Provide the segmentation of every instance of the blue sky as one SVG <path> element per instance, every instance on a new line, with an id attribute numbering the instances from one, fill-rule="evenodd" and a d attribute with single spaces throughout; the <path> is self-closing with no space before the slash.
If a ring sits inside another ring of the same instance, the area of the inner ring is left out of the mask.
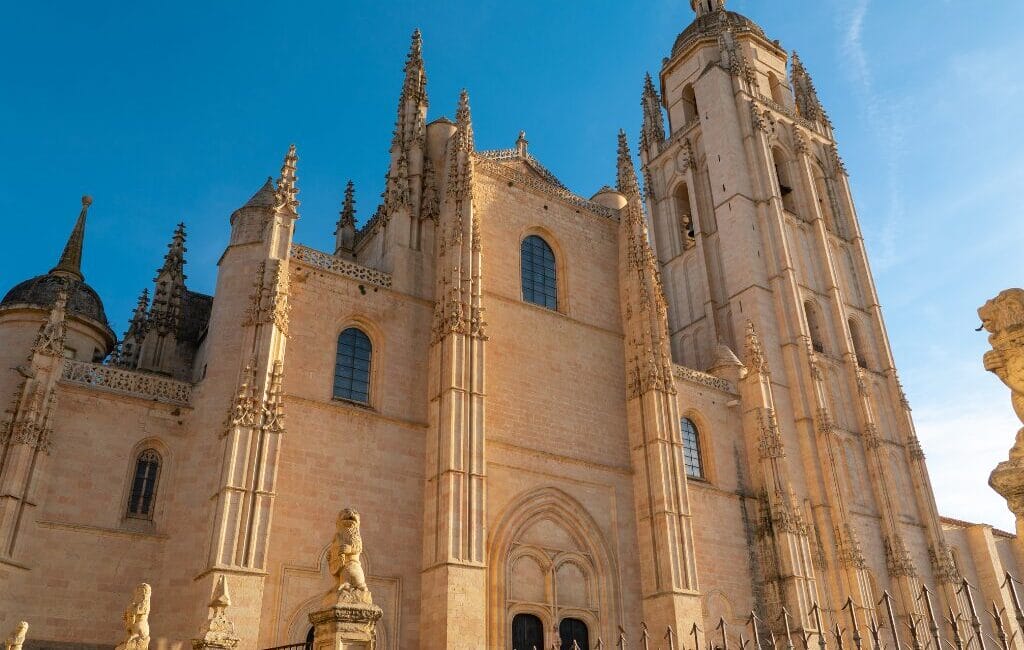
<path id="1" fill-rule="evenodd" d="M 412 28 L 423 29 L 432 117 L 453 114 L 460 87 L 470 91 L 478 148 L 508 147 L 526 129 L 532 151 L 573 190 L 587 197 L 614 177 L 615 133 L 622 126 L 636 142 L 642 74 L 657 71 L 676 36 L 693 18 L 687 0 L 483 1 L 394 2 L 14 3 L 5 8 L 6 31 L 0 50 L 6 65 L 0 119 L 6 125 L 0 169 L 8 244 L 0 265 L 0 291 L 53 266 L 85 192 L 93 195 L 84 268 L 88 280 L 102 295 L 115 330 L 121 332 L 141 287 L 149 286 L 177 221 L 189 227 L 189 285 L 211 293 L 219 255 L 226 243 L 228 215 L 277 170 L 288 143 L 298 143 L 302 208 L 296 240 L 328 249 L 347 178 L 355 180 L 360 217 L 371 214 L 382 187 L 404 58 Z M 1008 390 L 981 368 L 986 336 L 977 332 L 976 308 L 1003 288 L 1022 285 L 1024 150 L 1024 79 L 1017 71 L 1024 6 L 1019 0 L 899 2 L 875 0 L 729 0 L 729 7 L 755 19 L 784 46 L 800 52 L 832 117 L 852 183 L 897 361 L 912 404 L 943 514 L 1012 528 L 1012 516 L 986 484 L 989 471 L 1006 453 L 1019 424 L 1011 411 Z"/>

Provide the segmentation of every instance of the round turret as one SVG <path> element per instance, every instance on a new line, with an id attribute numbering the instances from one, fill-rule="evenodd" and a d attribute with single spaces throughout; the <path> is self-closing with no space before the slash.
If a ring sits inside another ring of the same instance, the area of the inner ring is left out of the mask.
<path id="1" fill-rule="evenodd" d="M 20 344 L 23 340 L 30 341 L 56 302 L 58 294 L 63 290 L 67 295 L 68 336 L 67 341 L 68 355 L 80 360 L 91 361 L 105 358 L 113 349 L 116 339 L 108 323 L 102 301 L 97 292 L 85 282 L 80 269 L 87 211 L 92 199 L 87 196 L 82 198 L 82 209 L 58 263 L 50 272 L 21 282 L 8 291 L 0 302 L 0 340 L 4 343 L 3 347 L 16 348 L 18 354 L 23 356 L 27 348 Z"/>

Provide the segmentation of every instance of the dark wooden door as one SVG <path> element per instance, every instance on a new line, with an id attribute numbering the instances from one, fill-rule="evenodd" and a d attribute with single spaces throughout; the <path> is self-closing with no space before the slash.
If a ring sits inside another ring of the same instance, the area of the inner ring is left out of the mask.
<path id="1" fill-rule="evenodd" d="M 514 617 L 512 627 L 512 646 L 513 650 L 545 650 L 544 642 L 543 625 L 540 619 L 534 615 L 526 614 L 519 614 Z"/>
<path id="2" fill-rule="evenodd" d="M 590 650 L 589 633 L 588 629 L 585 623 L 579 619 L 567 618 L 562 620 L 559 626 L 559 630 L 561 642 L 561 650 L 573 650 L 573 643 L 575 642 L 581 650 Z"/>

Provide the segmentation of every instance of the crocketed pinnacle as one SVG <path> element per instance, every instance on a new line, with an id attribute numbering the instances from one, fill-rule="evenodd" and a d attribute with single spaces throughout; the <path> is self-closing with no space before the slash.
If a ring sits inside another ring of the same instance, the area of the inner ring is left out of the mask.
<path id="1" fill-rule="evenodd" d="M 645 76 L 644 88 L 642 94 L 641 103 L 643 114 L 643 127 L 641 137 L 642 147 L 646 148 L 655 143 L 659 144 L 664 141 L 665 135 L 664 120 L 661 105 L 661 101 L 650 74 L 648 72 Z"/>
<path id="2" fill-rule="evenodd" d="M 812 79 L 803 64 L 796 51 L 792 52 L 790 76 L 798 111 L 802 117 L 814 121 L 827 119 Z"/>
<path id="3" fill-rule="evenodd" d="M 299 191 L 297 185 L 297 165 L 298 159 L 296 146 L 291 144 L 284 158 L 277 184 L 277 207 L 286 212 L 296 217 L 298 216 L 297 209 L 300 203 L 297 198 Z"/>
<path id="4" fill-rule="evenodd" d="M 92 198 L 86 194 L 81 200 L 82 208 L 57 265 L 49 272 L 54 275 L 69 277 L 82 281 L 83 277 L 81 271 L 82 254 L 84 243 L 85 227 L 88 209 L 92 202 Z"/>
<path id="5" fill-rule="evenodd" d="M 456 122 L 458 133 L 460 147 L 470 151 L 474 149 L 474 139 L 471 112 L 468 91 L 465 89 L 461 89 L 459 102 L 456 114 Z"/>
<path id="6" fill-rule="evenodd" d="M 426 90 L 427 79 L 422 54 L 422 36 L 418 28 L 413 32 L 404 70 L 405 74 L 402 95 L 403 100 L 408 99 L 413 99 L 426 105 L 428 101 Z"/>
<path id="7" fill-rule="evenodd" d="M 354 227 L 355 223 L 355 211 L 354 184 L 352 180 L 348 180 L 345 191 L 343 204 L 338 225 L 339 228 L 349 226 Z"/>
<path id="8" fill-rule="evenodd" d="M 635 197 L 639 198 L 640 194 L 639 185 L 632 157 L 630 153 L 625 131 L 620 130 L 618 134 L 618 145 L 617 178 L 618 191 L 625 196 L 627 200 L 631 200 Z"/>

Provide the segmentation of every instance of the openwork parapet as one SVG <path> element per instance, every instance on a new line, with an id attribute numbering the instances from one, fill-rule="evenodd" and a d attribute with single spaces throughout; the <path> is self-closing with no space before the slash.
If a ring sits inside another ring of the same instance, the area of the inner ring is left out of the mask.
<path id="1" fill-rule="evenodd" d="M 156 375 L 134 371 L 98 364 L 69 360 L 64 360 L 62 379 L 71 383 L 88 386 L 136 397 L 174 404 L 189 405 L 192 393 L 192 384 Z"/>
<path id="2" fill-rule="evenodd" d="M 681 379 L 709 387 L 714 389 L 733 394 L 738 393 L 736 388 L 731 382 L 707 373 L 683 366 L 676 365 L 674 369 L 674 374 L 677 379 Z"/>
<path id="3" fill-rule="evenodd" d="M 363 266 L 351 261 L 299 244 L 293 244 L 291 250 L 291 259 L 295 260 L 313 267 L 346 276 L 355 280 L 387 288 L 392 287 L 392 279 L 390 274 Z"/>

